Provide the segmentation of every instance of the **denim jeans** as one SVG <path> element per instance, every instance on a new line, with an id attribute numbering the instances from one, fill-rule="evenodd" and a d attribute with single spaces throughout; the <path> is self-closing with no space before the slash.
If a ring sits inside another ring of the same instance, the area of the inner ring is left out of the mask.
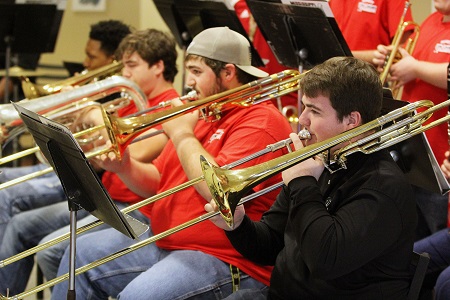
<path id="1" fill-rule="evenodd" d="M 86 300 L 95 299 L 106 299 L 110 296 L 123 300 L 131 299 L 135 300 L 142 299 L 162 300 L 171 299 L 222 299 L 232 293 L 231 275 L 229 265 L 214 257 L 199 251 L 185 250 L 177 250 L 169 251 L 159 248 L 153 243 L 114 259 L 75 277 L 75 290 L 77 298 Z M 77 241 L 76 265 L 79 267 L 137 243 L 114 229 L 106 229 L 81 236 Z M 241 272 L 241 288 L 260 289 L 266 288 L 263 284 Z M 52 293 L 52 299 L 65 299 L 69 285 L 66 281 L 55 286 Z M 69 254 L 66 250 L 58 271 L 59 276 L 68 272 L 69 260 Z M 152 235 L 150 230 L 148 236 Z"/>
<path id="2" fill-rule="evenodd" d="M 59 180 L 55 173 L 50 173 L 0 190 L 0 245 L 2 244 L 3 238 L 8 224 L 13 216 L 21 212 L 41 207 L 55 203 L 60 202 L 65 200 L 65 196 Z M 7 182 L 14 179 L 48 167 L 46 164 L 38 164 L 40 165 L 12 168 L 2 168 L 0 175 L 0 182 Z M 9 239 L 8 243 L 12 242 Z"/>
<path id="3" fill-rule="evenodd" d="M 44 276 L 48 281 L 56 277 L 59 265 L 65 251 L 69 244 L 69 240 L 67 240 L 38 252 L 36 255 L 36 260 L 43 273 Z M 42 244 L 50 240 L 69 232 L 70 226 L 66 226 L 53 232 L 44 237 L 38 244 Z M 77 227 L 79 228 L 98 219 L 92 215 L 88 215 L 82 219 L 77 221 Z M 137 210 L 129 213 L 129 215 L 148 225 L 148 219 L 143 214 Z M 108 228 L 110 225 L 103 224 L 101 225 L 89 230 L 88 232 L 92 232 Z M 121 210 L 127 206 L 125 203 L 116 201 L 116 206 Z M 86 216 L 86 213 L 82 214 Z"/>
<path id="4" fill-rule="evenodd" d="M 58 203 L 20 213 L 13 217 L 6 228 L 5 235 L 5 243 L 0 244 L 0 260 L 3 260 L 33 247 L 37 245 L 41 239 L 51 232 L 69 224 L 70 220 L 70 216 L 67 201 Z M 9 288 L 9 295 L 15 295 L 22 292 L 25 288 L 34 263 L 34 256 L 29 256 L 20 260 L 10 264 L 0 269 L 0 293 L 5 294 L 7 288 Z M 77 214 L 77 218 L 82 218 L 88 214 L 85 210 L 80 210 Z"/>
<path id="5" fill-rule="evenodd" d="M 442 271 L 437 280 L 435 287 L 435 299 L 438 300 L 450 299 L 450 236 L 449 229 L 447 228 L 437 232 L 430 236 L 414 243 L 414 251 L 421 253 L 422 252 L 426 252 L 430 254 L 430 262 L 428 268 L 428 273 L 438 272 Z"/>
<path id="6" fill-rule="evenodd" d="M 69 232 L 70 215 L 67 202 L 60 202 L 55 204 L 21 213 L 13 217 L 6 230 L 5 236 L 10 242 L 4 244 L 0 246 L 0 260 L 8 258 L 42 243 L 41 239 L 49 240 L 53 237 L 59 236 L 64 233 Z M 7 288 L 9 288 L 9 295 L 15 295 L 22 292 L 25 288 L 34 263 L 34 256 L 29 256 L 0 269 L 0 293 L 5 294 Z M 43 269 L 44 277 L 51 276 L 48 279 L 55 277 L 61 257 L 69 244 L 69 239 L 38 253 L 42 260 L 40 265 Z M 77 228 L 97 219 L 84 210 L 79 210 L 77 213 Z M 142 221 L 147 220 L 138 210 L 129 214 Z M 107 228 L 107 225 L 101 225 L 90 231 Z M 126 206 L 124 203 L 116 202 L 118 208 L 120 209 Z"/>
<path id="7" fill-rule="evenodd" d="M 442 195 L 438 193 L 433 193 L 427 190 L 420 188 L 416 186 L 413 186 L 416 202 L 419 212 L 419 221 L 417 231 L 416 231 L 418 240 L 424 238 L 438 231 L 447 227 L 448 203 L 448 195 Z"/>

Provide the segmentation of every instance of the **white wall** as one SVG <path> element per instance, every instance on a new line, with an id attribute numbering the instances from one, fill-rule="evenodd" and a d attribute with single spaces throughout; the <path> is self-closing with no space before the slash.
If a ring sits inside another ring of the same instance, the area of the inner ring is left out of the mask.
<path id="1" fill-rule="evenodd" d="M 120 20 L 127 24 L 132 25 L 135 29 L 154 28 L 169 32 L 169 30 L 156 8 L 152 0 L 106 0 L 106 7 L 105 11 L 99 12 L 83 12 L 73 11 L 72 6 L 72 0 L 67 0 L 67 6 L 64 14 L 59 33 L 54 52 L 41 55 L 40 64 L 57 65 L 62 66 L 62 61 L 70 61 L 81 62 L 84 58 L 84 50 L 91 24 L 95 23 L 101 20 L 114 19 Z M 180 72 L 176 79 L 175 84 L 178 91 L 181 92 L 181 80 L 182 60 L 180 53 L 178 65 Z M 50 70 L 46 69 L 47 73 Z"/>

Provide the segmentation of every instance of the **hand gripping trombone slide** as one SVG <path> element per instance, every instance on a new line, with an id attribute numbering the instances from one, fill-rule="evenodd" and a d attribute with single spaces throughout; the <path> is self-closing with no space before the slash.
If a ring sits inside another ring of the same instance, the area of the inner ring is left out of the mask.
<path id="1" fill-rule="evenodd" d="M 336 145 L 346 143 L 344 147 L 331 155 L 325 155 L 328 165 L 337 164 L 344 169 L 347 156 L 353 153 L 358 152 L 369 154 L 388 147 L 450 120 L 449 115 L 424 125 L 434 112 L 443 108 L 450 106 L 450 99 L 434 106 L 431 100 L 422 100 L 397 109 L 374 120 L 324 141 L 313 144 L 258 165 L 238 170 L 229 170 L 233 167 L 261 154 L 279 149 L 289 144 L 289 139 L 269 146 L 265 149 L 248 157 L 223 167 L 214 167 L 202 157 L 200 157 L 203 172 L 203 176 L 191 180 L 181 185 L 144 200 L 122 210 L 123 214 L 136 209 L 205 180 L 219 208 L 219 212 L 210 212 L 121 250 L 117 252 L 81 267 L 75 270 L 75 276 L 124 255 L 177 232 L 213 217 L 220 213 L 231 228 L 233 224 L 233 216 L 236 206 L 244 203 L 281 186 L 283 183 L 276 184 L 249 196 L 243 197 L 251 188 L 261 182 L 302 161 L 327 152 Z M 68 279 L 68 273 L 56 278 L 22 293 L 11 297 L 0 296 L 0 299 L 20 299 L 38 292 Z M 80 228 L 76 233 L 81 233 L 102 223 L 98 221 Z M 372 133 L 354 142 L 350 140 L 372 131 Z M 57 238 L 49 242 L 52 246 L 62 240 Z M 0 267 L 10 263 L 13 259 L 0 262 Z M 417 114 L 413 113 L 420 108 L 426 108 L 426 110 Z M 302 136 L 308 138 L 308 134 Z M 32 253 L 39 251 L 35 249 Z"/>

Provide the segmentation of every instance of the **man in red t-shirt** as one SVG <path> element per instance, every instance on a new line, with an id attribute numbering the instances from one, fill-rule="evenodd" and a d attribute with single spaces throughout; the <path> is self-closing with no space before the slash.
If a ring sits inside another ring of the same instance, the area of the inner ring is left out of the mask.
<path id="1" fill-rule="evenodd" d="M 231 245 L 222 231 L 209 222 L 202 222 L 160 240 L 156 243 L 139 249 L 80 275 L 76 277 L 77 297 L 84 298 L 89 295 L 98 299 L 106 299 L 110 296 L 122 299 L 178 299 L 190 297 L 214 298 L 218 293 L 222 297 L 232 293 L 234 286 L 240 281 L 240 286 L 264 289 L 269 282 L 271 268 L 258 265 L 243 258 Z M 248 107 L 231 107 L 221 112 L 220 118 L 214 122 L 199 121 L 199 112 L 187 113 L 163 124 L 163 129 L 170 139 L 160 156 L 150 164 L 142 164 L 129 157 L 125 150 L 119 176 L 128 178 L 127 185 L 138 194 L 147 197 L 166 191 L 201 175 L 200 155 L 216 166 L 222 166 L 254 153 L 288 136 L 291 130 L 287 121 L 271 103 L 262 103 Z M 185 65 L 187 72 L 186 84 L 197 92 L 199 99 L 238 88 L 258 78 L 268 76 L 265 72 L 251 66 L 249 43 L 245 37 L 225 27 L 208 28 L 196 36 L 186 51 Z M 211 198 L 211 194 L 205 182 L 200 183 L 172 194 L 146 208 L 144 214 L 151 217 L 151 230 L 149 236 L 162 234 L 182 223 L 187 222 L 204 214 L 204 206 Z M 129 246 L 134 242 L 112 228 L 83 235 L 77 242 L 77 262 L 81 265 Z M 251 218 L 259 219 L 263 211 L 273 203 L 277 191 L 260 196 L 245 206 Z M 280 150 L 257 158 L 237 167 L 242 168 L 282 155 Z M 67 283 L 55 285 L 52 295 L 53 300 L 65 296 Z M 66 251 L 57 274 L 67 273 L 69 251 Z M 280 175 L 255 187 L 254 192 L 281 180 Z"/>

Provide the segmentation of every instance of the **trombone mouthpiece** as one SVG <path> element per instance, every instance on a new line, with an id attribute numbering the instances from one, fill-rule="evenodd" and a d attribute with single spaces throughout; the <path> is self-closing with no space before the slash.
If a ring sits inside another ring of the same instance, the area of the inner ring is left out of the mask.
<path id="1" fill-rule="evenodd" d="M 301 140 L 306 140 L 307 138 L 307 140 L 311 139 L 311 135 L 309 131 L 308 130 L 304 128 L 305 129 L 300 130 L 298 133 L 298 135 Z"/>
<path id="2" fill-rule="evenodd" d="M 197 100 L 197 92 L 194 90 L 189 91 L 186 95 L 180 97 L 180 100 L 184 101 L 185 100 L 192 101 Z"/>

